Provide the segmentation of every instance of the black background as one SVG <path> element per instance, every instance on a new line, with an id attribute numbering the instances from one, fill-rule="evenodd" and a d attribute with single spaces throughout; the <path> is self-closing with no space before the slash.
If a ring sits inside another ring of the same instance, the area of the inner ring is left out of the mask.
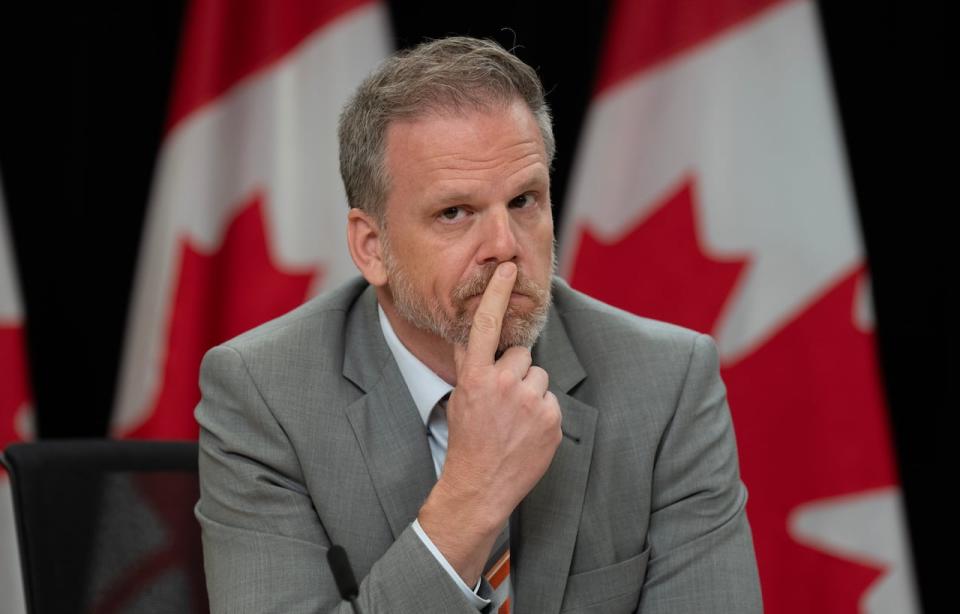
<path id="1" fill-rule="evenodd" d="M 0 9 L 0 167 L 27 317 L 28 351 L 40 437 L 102 436 L 106 433 L 145 205 L 161 136 L 179 39 L 184 0 L 138 0 L 69 8 L 6 3 Z M 947 248 L 947 197 L 956 204 L 945 160 L 946 142 L 944 10 L 889 2 L 820 2 L 819 6 L 872 275 L 880 347 L 922 598 L 927 612 L 937 612 L 942 590 L 938 544 L 944 540 L 943 500 L 958 482 L 945 465 L 946 414 L 956 369 L 949 350 L 956 338 L 947 316 L 958 313 L 947 285 L 957 278 L 951 249 Z M 453 33 L 494 37 L 540 71 L 554 112 L 558 150 L 552 189 L 559 224 L 563 224 L 564 191 L 589 96 L 606 19 L 606 3 L 574 0 L 563 5 L 517 0 L 464 4 L 438 1 L 393 3 L 390 10 L 398 46 Z"/>

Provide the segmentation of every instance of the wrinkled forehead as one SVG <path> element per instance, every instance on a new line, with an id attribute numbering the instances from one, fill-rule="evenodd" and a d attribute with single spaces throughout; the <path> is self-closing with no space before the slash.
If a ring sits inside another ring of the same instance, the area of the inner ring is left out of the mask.
<path id="1" fill-rule="evenodd" d="M 416 119 L 394 123 L 389 130 L 386 146 L 386 170 L 396 175 L 397 187 L 408 186 L 407 181 L 434 178 L 471 178 L 475 180 L 496 180 L 505 182 L 516 173 L 522 171 L 524 175 L 538 171 L 548 176 L 549 172 L 543 140 L 534 116 L 524 105 L 518 103 L 493 111 L 444 112 L 425 115 Z M 498 172 L 508 173 L 498 178 Z"/>
<path id="2" fill-rule="evenodd" d="M 517 147 L 536 151 L 548 166 L 543 136 L 535 116 L 520 99 L 508 104 L 500 103 L 480 108 L 437 108 L 391 122 L 387 129 L 384 142 L 384 171 L 388 174 L 401 166 L 407 166 L 414 160 L 441 157 L 445 155 L 497 155 L 503 147 Z"/>

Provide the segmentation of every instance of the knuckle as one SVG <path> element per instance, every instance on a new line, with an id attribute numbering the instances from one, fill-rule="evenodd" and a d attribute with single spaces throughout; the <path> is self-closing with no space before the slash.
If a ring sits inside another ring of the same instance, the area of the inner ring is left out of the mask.
<path id="1" fill-rule="evenodd" d="M 458 374 L 458 386 L 454 389 L 461 391 L 460 395 L 462 396 L 478 388 L 482 385 L 482 380 L 474 370 L 466 370 L 462 373 Z"/>
<path id="2" fill-rule="evenodd" d="M 473 325 L 480 330 L 486 332 L 491 332 L 496 330 L 499 323 L 495 315 L 488 312 L 478 310 L 474 316 Z"/>
<path id="3" fill-rule="evenodd" d="M 562 415 L 557 398 L 553 393 L 548 391 L 545 396 L 547 411 L 552 421 L 557 426 L 561 425 Z"/>
<path id="4" fill-rule="evenodd" d="M 541 396 L 536 389 L 528 384 L 523 386 L 520 395 L 521 403 L 525 406 L 532 407 L 536 407 L 541 399 Z"/>
<path id="5" fill-rule="evenodd" d="M 562 429 L 562 422 L 559 410 L 551 415 L 549 427 L 551 432 L 553 433 L 555 442 L 559 444 L 563 436 Z"/>
<path id="6" fill-rule="evenodd" d="M 529 360 L 531 356 L 528 348 L 521 346 L 510 346 L 504 353 L 502 358 L 506 357 L 517 360 Z"/>
<path id="7" fill-rule="evenodd" d="M 502 392 L 514 386 L 517 377 L 510 371 L 505 369 L 498 371 L 496 381 L 498 387 Z"/>

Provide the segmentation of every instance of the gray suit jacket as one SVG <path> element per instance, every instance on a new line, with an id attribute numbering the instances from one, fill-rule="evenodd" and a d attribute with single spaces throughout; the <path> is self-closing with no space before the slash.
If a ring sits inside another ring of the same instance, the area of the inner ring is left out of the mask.
<path id="1" fill-rule="evenodd" d="M 436 478 L 424 427 L 379 328 L 374 290 L 358 279 L 207 353 L 201 371 L 202 400 L 199 405 L 201 498 L 195 511 L 202 528 L 208 590 L 213 612 L 350 612 L 340 600 L 324 556 L 331 542 L 345 547 L 361 584 L 359 600 L 364 612 L 475 612 L 410 527 Z M 591 299 L 554 280 L 555 305 L 532 356 L 550 374 L 550 388 L 560 400 L 564 437 L 549 469 L 511 517 L 511 576 L 514 588 L 513 611 L 521 613 L 610 613 L 761 612 L 759 584 L 730 416 L 712 339 L 681 328 L 629 315 Z"/>

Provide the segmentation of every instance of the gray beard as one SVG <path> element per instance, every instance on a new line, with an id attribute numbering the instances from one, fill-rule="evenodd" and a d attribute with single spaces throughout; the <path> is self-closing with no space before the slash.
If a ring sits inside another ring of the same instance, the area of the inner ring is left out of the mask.
<path id="1" fill-rule="evenodd" d="M 467 298 L 482 295 L 497 267 L 496 263 L 491 263 L 478 271 L 474 276 L 457 286 L 450 297 L 456 313 L 452 315 L 447 313 L 436 298 L 428 298 L 419 293 L 404 269 L 397 262 L 384 232 L 381 236 L 381 247 L 388 280 L 388 287 L 393 299 L 394 306 L 402 318 L 418 329 L 434 334 L 450 344 L 466 346 L 472 324 L 472 317 L 466 306 Z M 514 346 L 532 347 L 546 324 L 552 299 L 552 292 L 550 284 L 543 288 L 533 282 L 518 268 L 518 276 L 513 291 L 528 296 L 536 306 L 530 311 L 520 310 L 509 304 L 504 318 L 498 352 Z M 551 277 L 556 267 L 556 250 L 553 246 Z"/>

